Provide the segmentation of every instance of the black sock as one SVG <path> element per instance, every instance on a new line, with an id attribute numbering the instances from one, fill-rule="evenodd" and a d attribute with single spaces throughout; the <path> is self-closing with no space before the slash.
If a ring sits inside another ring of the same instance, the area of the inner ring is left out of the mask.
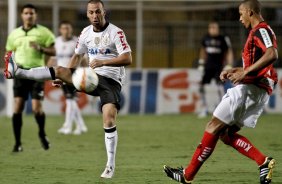
<path id="1" fill-rule="evenodd" d="M 15 114 L 15 112 L 12 117 L 13 130 L 14 134 L 15 140 L 16 145 L 21 145 L 21 133 L 22 121 L 23 123 L 22 118 L 22 113 Z"/>
<path id="2" fill-rule="evenodd" d="M 40 136 L 44 136 L 46 135 L 45 132 L 45 113 L 41 113 L 43 114 L 35 114 L 35 118 L 39 128 L 39 134 Z"/>

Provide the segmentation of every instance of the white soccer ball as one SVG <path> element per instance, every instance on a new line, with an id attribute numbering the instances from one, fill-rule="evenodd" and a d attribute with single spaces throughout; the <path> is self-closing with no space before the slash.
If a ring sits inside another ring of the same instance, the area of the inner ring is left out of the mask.
<path id="1" fill-rule="evenodd" d="M 94 70 L 94 69 L 87 67 L 80 67 L 76 69 L 72 76 L 72 81 L 74 86 L 78 91 L 87 92 L 91 92 L 96 89 L 97 85 L 98 87 L 99 80 L 97 75 Z"/>

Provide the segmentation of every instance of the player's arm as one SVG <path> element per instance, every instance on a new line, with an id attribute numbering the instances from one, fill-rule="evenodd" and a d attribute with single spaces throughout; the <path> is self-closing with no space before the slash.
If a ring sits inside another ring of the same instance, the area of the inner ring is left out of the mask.
<path id="1" fill-rule="evenodd" d="M 41 52 L 49 56 L 54 56 L 56 55 L 56 51 L 54 45 L 54 44 L 49 45 L 51 46 L 45 47 L 44 47 L 39 44 L 35 42 L 30 42 L 30 47 L 31 47 L 38 51 L 39 52 Z"/>
<path id="2" fill-rule="evenodd" d="M 249 67 L 244 70 L 245 75 L 248 75 L 248 73 L 257 71 L 262 69 L 268 66 L 274 62 L 278 59 L 278 53 L 276 48 L 272 47 L 268 48 L 267 48 L 265 53 L 259 60 Z"/>
<path id="3" fill-rule="evenodd" d="M 83 56 L 83 54 L 75 54 L 77 53 L 73 54 L 73 55 L 70 62 L 68 66 L 68 68 L 75 68 L 79 66 Z"/>
<path id="4" fill-rule="evenodd" d="M 277 49 L 273 47 L 270 47 L 266 49 L 266 51 L 262 57 L 253 64 L 247 68 L 240 70 L 237 71 L 226 76 L 235 84 L 236 84 L 243 80 L 249 73 L 258 71 L 268 66 L 278 59 L 278 56 Z"/>
<path id="5" fill-rule="evenodd" d="M 39 51 L 49 56 L 55 56 L 56 55 L 56 51 L 53 43 L 51 46 L 47 47 L 41 47 L 40 46 Z"/>
<path id="6" fill-rule="evenodd" d="M 89 66 L 92 68 L 100 67 L 104 66 L 108 66 L 117 67 L 130 65 L 132 63 L 132 59 L 131 52 L 128 52 L 124 53 L 115 58 L 104 60 L 99 60 L 95 59 L 91 61 L 90 60 Z"/>
<path id="7" fill-rule="evenodd" d="M 52 56 L 48 58 L 50 59 L 47 60 L 46 66 L 50 67 L 55 66 L 57 66 L 57 62 L 56 57 Z"/>

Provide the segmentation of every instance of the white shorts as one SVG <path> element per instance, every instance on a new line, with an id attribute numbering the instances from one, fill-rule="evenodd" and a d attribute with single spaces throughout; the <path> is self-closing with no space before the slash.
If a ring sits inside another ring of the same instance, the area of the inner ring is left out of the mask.
<path id="1" fill-rule="evenodd" d="M 265 104 L 268 104 L 269 96 L 266 90 L 260 88 L 254 85 L 246 84 L 241 84 L 227 90 L 227 93 L 223 97 L 221 101 L 213 113 L 214 116 L 223 122 L 229 125 L 233 125 L 235 124 L 240 127 L 244 126 L 253 128 L 256 126 L 257 120 L 263 111 Z"/>

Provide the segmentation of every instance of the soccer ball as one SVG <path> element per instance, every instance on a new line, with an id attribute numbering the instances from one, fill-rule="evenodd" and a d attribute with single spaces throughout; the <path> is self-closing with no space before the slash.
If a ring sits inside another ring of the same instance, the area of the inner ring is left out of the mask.
<path id="1" fill-rule="evenodd" d="M 72 81 L 74 86 L 78 91 L 87 92 L 91 92 L 96 89 L 97 85 L 98 87 L 99 80 L 97 75 L 94 70 L 94 69 L 87 67 L 80 67 L 76 69 L 72 76 Z"/>

